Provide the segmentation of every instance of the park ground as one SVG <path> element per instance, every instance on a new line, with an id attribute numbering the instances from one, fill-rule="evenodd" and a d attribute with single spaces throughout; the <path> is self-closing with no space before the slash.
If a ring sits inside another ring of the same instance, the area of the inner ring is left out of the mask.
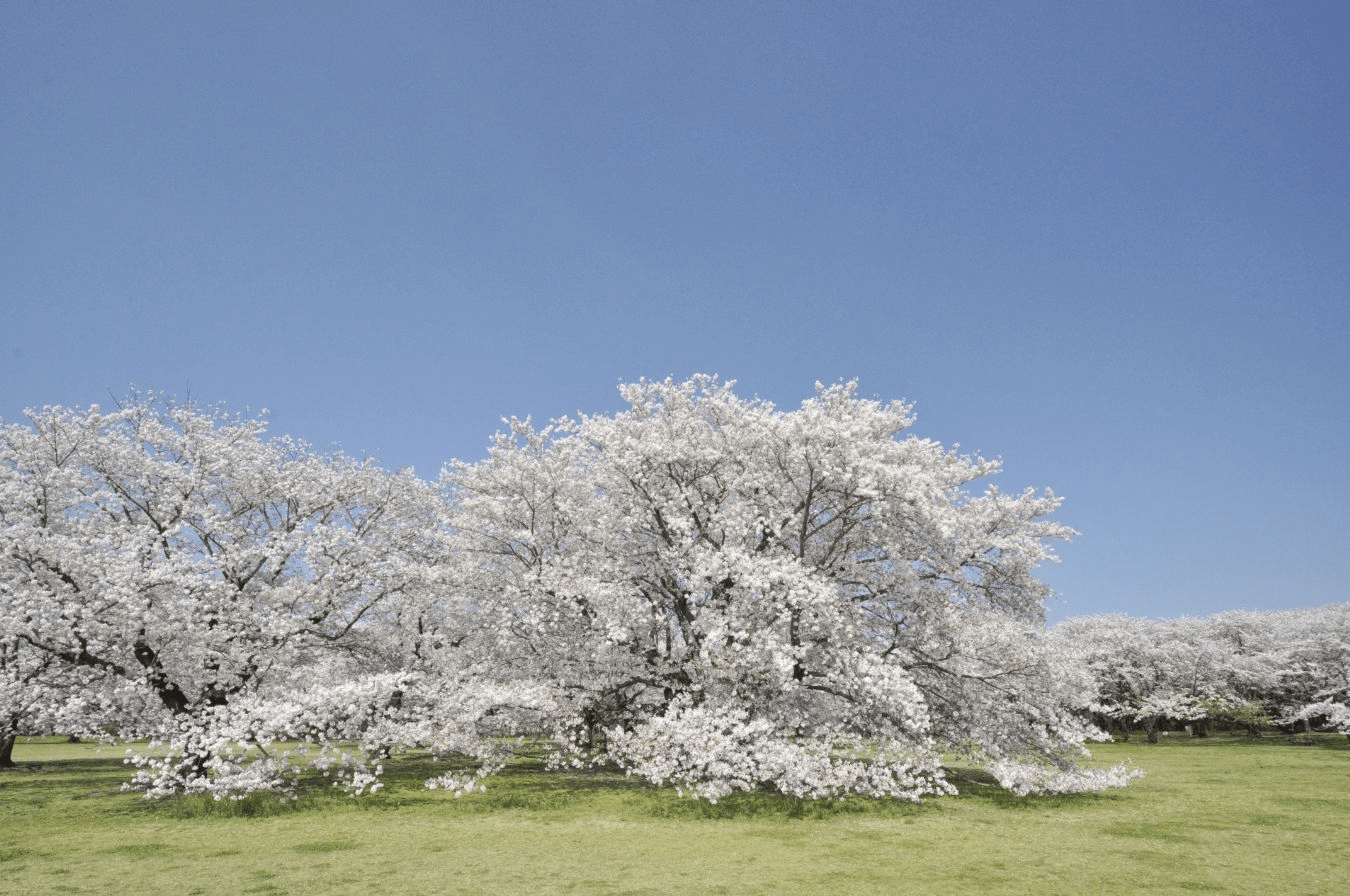
<path id="1" fill-rule="evenodd" d="M 954 770 L 961 794 L 916 804 L 888 801 L 800 802 L 772 794 L 741 794 L 710 805 L 609 772 L 552 772 L 525 760 L 488 781 L 488 791 L 457 798 L 420 786 L 435 770 L 423 756 L 392 761 L 386 788 L 356 799 L 316 786 L 290 805 L 260 794 L 238 804 L 197 797 L 152 801 L 120 789 L 129 774 L 116 749 L 44 739 L 22 740 L 14 752 L 19 768 L 0 773 L 0 892 L 28 895 L 130 893 L 146 896 L 213 896 L 217 894 L 600 894 L 1065 894 L 1104 893 L 1343 894 L 1350 877 L 1350 746 L 1344 737 L 1314 737 L 1297 746 L 1281 735 L 1257 739 L 1172 737 L 1155 746 L 1137 741 L 1096 745 L 1094 762 L 1133 762 L 1148 773 L 1128 788 L 1095 795 L 1017 797 L 996 789 L 978 771 Z"/>

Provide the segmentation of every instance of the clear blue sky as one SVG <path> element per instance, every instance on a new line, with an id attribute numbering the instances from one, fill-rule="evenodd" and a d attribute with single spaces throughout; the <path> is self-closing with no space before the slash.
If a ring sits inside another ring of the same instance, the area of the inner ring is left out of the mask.
<path id="1" fill-rule="evenodd" d="M 0 416 L 13 422 L 28 405 L 106 403 L 132 386 L 272 413 L 274 430 L 434 477 L 445 460 L 480 458 L 501 417 L 616 411 L 618 382 L 708 372 L 739 381 L 739 391 L 794 408 L 820 381 L 859 378 L 863 394 L 915 401 L 919 434 L 1006 461 L 1002 489 L 1050 486 L 1067 499 L 1059 519 L 1083 532 L 1044 577 L 1063 594 L 1051 618 L 1110 611 L 1162 616 L 1350 600 L 1350 28 L 1348 3 L 730 3 L 9 3 L 0 16 Z"/>

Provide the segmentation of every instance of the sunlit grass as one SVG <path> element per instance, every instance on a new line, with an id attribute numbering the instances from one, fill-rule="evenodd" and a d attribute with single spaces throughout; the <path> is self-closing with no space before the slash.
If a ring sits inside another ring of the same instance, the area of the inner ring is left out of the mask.
<path id="1" fill-rule="evenodd" d="M 1341 893 L 1350 877 L 1350 753 L 1344 738 L 1317 738 L 1314 746 L 1294 746 L 1274 736 L 1261 741 L 1176 738 L 1155 746 L 1137 742 L 1098 746 L 1099 761 L 1114 763 L 1131 757 L 1149 776 L 1126 789 L 1098 795 L 1018 798 L 991 786 L 978 771 L 958 771 L 961 796 L 914 803 L 865 800 L 804 802 L 768 793 L 737 794 L 710 805 L 604 770 L 553 772 L 526 760 L 488 780 L 488 791 L 461 797 L 422 788 L 423 780 L 445 769 L 421 755 L 389 761 L 385 790 L 355 799 L 313 781 L 294 804 L 263 794 L 238 802 L 198 797 L 153 801 L 120 790 L 129 773 L 119 750 L 80 744 L 20 742 L 14 753 L 20 769 L 0 773 L 0 891 L 30 895 L 62 893 L 213 894 L 672 893 L 1000 893 L 1075 894 L 1099 892 Z"/>

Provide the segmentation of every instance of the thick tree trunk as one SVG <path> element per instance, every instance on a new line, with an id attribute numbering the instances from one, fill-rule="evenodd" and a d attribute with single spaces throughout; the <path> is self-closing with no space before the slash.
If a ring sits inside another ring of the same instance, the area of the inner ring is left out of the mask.
<path id="1" fill-rule="evenodd" d="M 176 715 L 186 713 L 191 703 L 177 684 L 170 680 L 160 660 L 157 652 L 146 643 L 141 637 L 134 646 L 134 655 L 148 673 L 147 680 L 157 693 L 163 705 Z"/>
<path id="2" fill-rule="evenodd" d="M 16 734 L 13 730 L 0 733 L 0 769 L 16 768 L 12 757 L 12 753 L 16 738 Z"/>

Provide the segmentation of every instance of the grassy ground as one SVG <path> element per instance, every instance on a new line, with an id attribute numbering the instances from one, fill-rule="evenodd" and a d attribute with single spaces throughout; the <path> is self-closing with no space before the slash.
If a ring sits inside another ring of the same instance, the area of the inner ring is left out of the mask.
<path id="1" fill-rule="evenodd" d="M 1296 747 L 1280 736 L 1259 740 L 1174 738 L 1155 746 L 1138 742 L 1098 746 L 1101 761 L 1135 760 L 1149 775 L 1125 790 L 1089 796 L 1016 798 L 964 775 L 961 795 L 918 805 L 868 801 L 802 803 L 766 794 L 743 795 L 709 806 L 606 773 L 556 774 L 524 764 L 489 780 L 489 792 L 460 798 L 420 789 L 432 766 L 412 759 L 393 764 L 386 791 L 356 800 L 327 792 L 312 792 L 292 807 L 256 797 L 237 805 L 190 798 L 153 802 L 118 790 L 129 773 L 114 754 L 97 754 L 93 746 L 21 740 L 14 753 L 20 769 L 0 773 L 0 894 L 47 894 L 400 894 L 907 894 L 1260 893 L 1343 894 L 1350 879 L 1350 746 L 1342 736 Z"/>

